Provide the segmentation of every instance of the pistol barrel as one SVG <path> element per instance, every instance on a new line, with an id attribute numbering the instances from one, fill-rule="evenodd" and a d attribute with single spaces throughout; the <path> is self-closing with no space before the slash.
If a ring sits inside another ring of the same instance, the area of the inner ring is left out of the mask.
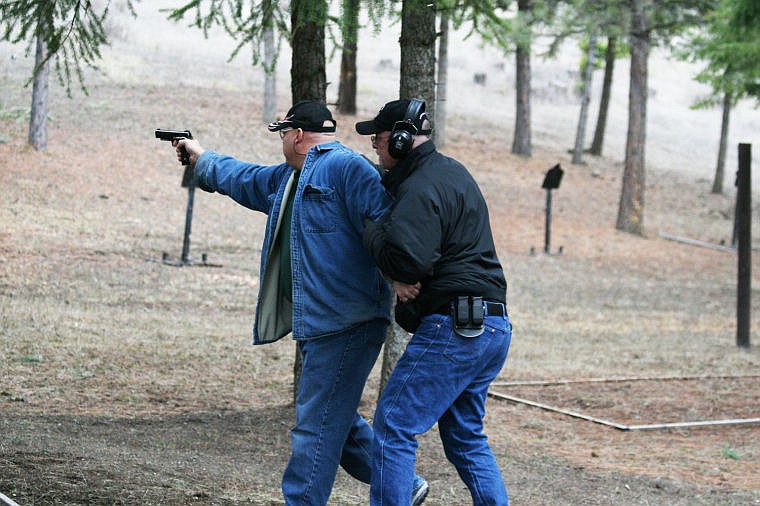
<path id="1" fill-rule="evenodd" d="M 156 129 L 155 134 L 156 138 L 166 141 L 171 141 L 185 138 L 192 139 L 192 135 L 190 130 L 178 130 L 160 129 Z"/>

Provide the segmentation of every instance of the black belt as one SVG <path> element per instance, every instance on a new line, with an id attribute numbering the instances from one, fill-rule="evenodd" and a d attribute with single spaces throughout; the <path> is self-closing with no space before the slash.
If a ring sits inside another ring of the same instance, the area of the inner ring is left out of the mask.
<path id="1" fill-rule="evenodd" d="M 506 306 L 504 303 L 493 301 L 484 301 L 485 313 L 486 316 L 500 316 L 504 317 L 508 316 L 507 313 Z"/>
<path id="2" fill-rule="evenodd" d="M 484 304 L 485 316 L 507 316 L 506 306 L 504 303 L 494 300 L 486 300 L 482 303 Z M 432 311 L 430 314 L 440 314 L 446 316 L 451 316 L 456 299 L 454 299 Z"/>

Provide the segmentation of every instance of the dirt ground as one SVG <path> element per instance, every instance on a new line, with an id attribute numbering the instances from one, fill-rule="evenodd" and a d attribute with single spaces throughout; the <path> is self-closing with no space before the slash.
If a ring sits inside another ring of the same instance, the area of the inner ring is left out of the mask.
<path id="1" fill-rule="evenodd" d="M 123 46 L 104 61 L 104 74 L 88 76 L 89 96 L 76 93 L 70 101 L 54 86 L 48 152 L 38 153 L 26 146 L 26 119 L 30 90 L 22 88 L 28 68 L 10 61 L 8 46 L 0 46 L 0 188 L 0 354 L 0 492 L 22 505 L 73 504 L 283 504 L 278 484 L 289 454 L 288 431 L 293 419 L 292 392 L 293 343 L 288 339 L 261 348 L 250 345 L 264 219 L 219 196 L 196 192 L 190 259 L 198 261 L 203 253 L 216 267 L 171 267 L 160 262 L 164 253 L 175 259 L 181 251 L 187 195 L 170 148 L 153 137 L 153 128 L 190 128 L 206 147 L 247 159 L 274 163 L 281 158 L 279 140 L 261 124 L 261 94 L 221 79 L 175 86 L 166 75 L 199 73 L 184 60 L 168 62 L 159 55 L 132 54 Z M 713 243 L 731 240 L 734 194 L 711 195 L 709 180 L 675 170 L 680 158 L 650 168 L 646 192 L 645 238 L 614 231 L 622 168 L 616 157 L 589 158 L 585 165 L 571 165 L 566 147 L 536 135 L 530 160 L 509 154 L 511 130 L 486 121 L 484 129 L 452 128 L 444 152 L 467 163 L 488 200 L 499 253 L 509 280 L 509 304 L 515 332 L 508 362 L 492 391 L 627 426 L 760 418 L 760 355 L 755 341 L 748 350 L 736 347 L 736 254 L 663 239 L 661 231 Z M 486 427 L 514 505 L 760 505 L 760 423 L 626 430 L 495 397 L 489 399 Z M 427 504 L 470 504 L 469 494 L 443 454 L 435 429 L 419 437 L 418 472 L 432 484 Z M 553 198 L 552 255 L 530 254 L 544 249 L 545 192 L 539 187 L 546 169 L 559 161 L 567 173 Z M 340 471 L 330 504 L 367 504 L 368 489 Z M 350 132 L 355 117 L 337 116 L 342 142 L 371 155 L 367 141 Z M 361 411 L 371 418 L 377 396 L 379 366 L 367 385 Z M 760 293 L 754 288 L 751 326 L 754 342 L 760 325 Z M 116 70 L 137 63 L 156 79 Z M 760 262 L 755 254 L 752 285 L 757 287 Z M 454 114 L 454 125 L 469 121 Z"/>

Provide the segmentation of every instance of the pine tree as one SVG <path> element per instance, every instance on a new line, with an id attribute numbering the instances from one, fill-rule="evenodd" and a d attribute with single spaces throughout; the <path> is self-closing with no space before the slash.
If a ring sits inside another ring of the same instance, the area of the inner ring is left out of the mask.
<path id="1" fill-rule="evenodd" d="M 694 79 L 710 86 L 711 93 L 694 104 L 693 108 L 707 108 L 720 104 L 723 111 L 718 156 L 712 189 L 712 193 L 723 193 L 728 131 L 731 109 L 743 98 L 753 96 L 760 102 L 760 24 L 760 8 L 754 9 L 755 3 L 736 0 L 723 0 L 718 8 L 708 18 L 706 27 L 687 39 L 679 55 L 684 59 L 705 64 L 705 68 Z"/>
<path id="2" fill-rule="evenodd" d="M 692 27 L 704 22 L 705 16 L 715 7 L 713 0 L 672 0 L 667 2 L 659 0 L 627 0 L 631 14 L 629 38 L 631 53 L 631 60 L 629 98 L 629 116 L 622 187 L 616 223 L 616 229 L 638 235 L 644 235 L 644 222 L 646 175 L 645 150 L 646 144 L 646 121 L 648 88 L 648 60 L 650 48 L 653 42 L 668 43 L 672 38 L 685 32 Z"/>
<path id="3" fill-rule="evenodd" d="M 72 80 L 75 75 L 83 92 L 87 94 L 83 71 L 84 66 L 94 67 L 101 57 L 100 48 L 108 43 L 104 22 L 108 14 L 108 4 L 99 12 L 90 0 L 6 0 L 0 4 L 0 39 L 14 43 L 27 42 L 27 56 L 34 47 L 36 56 L 34 71 L 27 84 L 34 82 L 30 117 L 29 142 L 36 150 L 43 151 L 47 148 L 48 95 L 49 91 L 48 78 L 51 62 L 60 83 L 70 97 Z M 133 0 L 127 0 L 127 6 L 134 16 Z"/>
<path id="4" fill-rule="evenodd" d="M 202 30 L 206 37 L 212 27 L 220 27 L 237 42 L 227 61 L 235 59 L 243 48 L 250 48 L 251 66 L 262 65 L 265 76 L 263 121 L 270 122 L 276 118 L 276 87 L 275 72 L 282 41 L 282 36 L 290 33 L 289 23 L 277 0 L 192 0 L 170 11 L 169 19 L 176 21 L 183 20 L 187 15 L 191 20 L 191 25 Z"/>

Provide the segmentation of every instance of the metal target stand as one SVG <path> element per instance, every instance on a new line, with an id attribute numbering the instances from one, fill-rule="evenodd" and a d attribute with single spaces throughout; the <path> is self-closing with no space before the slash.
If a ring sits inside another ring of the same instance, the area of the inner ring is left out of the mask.
<path id="1" fill-rule="evenodd" d="M 200 262 L 196 262 L 189 259 L 190 239 L 194 201 L 194 196 L 196 185 L 196 179 L 194 169 L 188 165 L 185 169 L 182 180 L 181 186 L 188 188 L 188 197 L 182 251 L 180 259 L 176 260 L 171 259 L 170 254 L 164 251 L 161 260 L 164 264 L 178 267 L 189 266 L 212 267 L 222 267 L 222 264 L 215 264 L 207 262 L 207 253 L 202 253 Z"/>
<path id="2" fill-rule="evenodd" d="M 545 221 L 545 234 L 544 254 L 551 255 L 551 225 L 552 213 L 551 209 L 552 203 L 552 191 L 559 188 L 564 172 L 559 163 L 548 170 L 543 181 L 542 188 L 546 190 L 546 205 L 545 210 L 546 214 Z M 535 256 L 536 252 L 535 246 L 530 248 L 530 256 Z M 564 249 L 561 245 L 555 254 L 561 255 Z"/>
<path id="3" fill-rule="evenodd" d="M 183 174 L 181 186 L 188 188 L 188 196 L 184 234 L 182 252 L 179 260 L 172 260 L 168 252 L 163 252 L 161 260 L 163 264 L 179 267 L 188 266 L 222 267 L 222 265 L 208 263 L 206 253 L 202 254 L 201 262 L 194 262 L 189 259 L 190 238 L 196 181 L 196 177 L 193 164 L 191 166 L 189 154 L 183 146 L 181 150 L 181 155 L 180 159 L 181 163 L 185 168 Z M 155 129 L 155 137 L 162 141 L 168 141 L 173 143 L 183 139 L 193 139 L 191 131 L 186 130 Z"/>

